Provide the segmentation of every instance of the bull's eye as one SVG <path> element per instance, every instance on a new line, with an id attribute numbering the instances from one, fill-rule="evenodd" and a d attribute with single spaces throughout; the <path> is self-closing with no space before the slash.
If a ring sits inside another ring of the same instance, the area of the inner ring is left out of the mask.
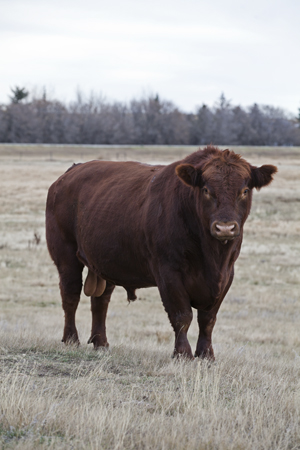
<path id="1" fill-rule="evenodd" d="M 203 187 L 203 192 L 206 194 L 208 194 L 208 189 L 205 187 Z"/>
<path id="2" fill-rule="evenodd" d="M 246 196 L 248 194 L 249 190 L 247 187 L 243 192 L 243 194 L 241 195 Z"/>

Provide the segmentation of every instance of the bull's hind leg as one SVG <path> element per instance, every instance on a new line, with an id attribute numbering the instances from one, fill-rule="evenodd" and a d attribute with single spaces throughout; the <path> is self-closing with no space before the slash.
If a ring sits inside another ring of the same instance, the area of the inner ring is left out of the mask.
<path id="1" fill-rule="evenodd" d="M 101 296 L 97 297 L 91 296 L 92 325 L 91 336 L 88 343 L 93 343 L 95 349 L 101 347 L 108 347 L 109 345 L 107 341 L 106 332 L 106 325 L 105 325 L 108 306 L 110 301 L 111 295 L 115 287 L 115 285 L 108 282 L 107 281 L 105 290 Z"/>
<path id="2" fill-rule="evenodd" d="M 76 249 L 71 246 L 65 246 L 61 248 L 61 253 L 56 264 L 58 269 L 60 280 L 60 289 L 62 301 L 62 305 L 65 316 L 65 322 L 62 342 L 69 343 L 67 342 L 79 343 L 78 334 L 75 323 L 75 315 L 78 305 L 82 288 L 82 278 L 83 264 L 76 258 Z"/>

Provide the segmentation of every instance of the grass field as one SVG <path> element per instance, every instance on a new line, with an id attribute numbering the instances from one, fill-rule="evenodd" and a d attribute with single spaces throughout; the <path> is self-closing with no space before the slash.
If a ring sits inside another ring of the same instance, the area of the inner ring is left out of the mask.
<path id="1" fill-rule="evenodd" d="M 83 293 L 77 315 L 77 323 L 82 346 L 78 348 L 61 344 L 63 320 L 56 270 L 47 253 L 44 229 L 44 213 L 47 190 L 51 183 L 74 162 L 96 159 L 155 161 L 172 162 L 196 149 L 188 147 L 125 147 L 27 146 L 2 144 L 0 148 L 0 406 L 0 448 L 5 449 L 132 449 L 197 450 L 230 449 L 235 450 L 300 449 L 300 157 L 300 148 L 233 148 L 254 164 L 272 163 L 278 166 L 279 171 L 273 184 L 254 194 L 252 212 L 246 224 L 242 251 L 236 265 L 234 282 L 220 310 L 213 335 L 216 363 L 176 361 L 170 358 L 173 348 L 173 331 L 155 288 L 138 291 L 138 300 L 128 306 L 125 290 L 118 287 L 112 297 L 107 320 L 107 332 L 111 350 L 95 352 L 87 342 L 91 326 L 89 300 Z M 195 318 L 189 332 L 189 339 L 194 350 L 197 337 Z"/>

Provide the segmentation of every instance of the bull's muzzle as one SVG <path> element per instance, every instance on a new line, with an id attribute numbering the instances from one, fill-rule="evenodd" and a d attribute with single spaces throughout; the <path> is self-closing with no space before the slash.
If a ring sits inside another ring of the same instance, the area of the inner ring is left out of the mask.
<path id="1" fill-rule="evenodd" d="M 228 240 L 232 240 L 240 234 L 240 228 L 239 224 L 235 221 L 228 222 L 214 221 L 211 226 L 211 235 L 226 244 Z"/>

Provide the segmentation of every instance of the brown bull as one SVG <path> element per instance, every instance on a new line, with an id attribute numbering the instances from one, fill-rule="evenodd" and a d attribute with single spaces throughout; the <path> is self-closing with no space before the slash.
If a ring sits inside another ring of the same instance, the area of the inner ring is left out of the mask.
<path id="1" fill-rule="evenodd" d="M 165 309 L 175 333 L 175 353 L 193 357 L 187 334 L 192 318 L 192 307 L 198 310 L 199 335 L 195 356 L 214 358 L 211 337 L 218 310 L 232 282 L 234 274 L 234 264 L 239 255 L 243 236 L 243 226 L 251 209 L 252 189 L 267 186 L 278 169 L 272 165 L 252 166 L 238 155 L 228 150 L 223 151 L 211 146 L 194 153 L 182 160 L 166 166 L 160 165 L 154 166 L 132 162 L 107 162 L 93 161 L 73 166 L 49 188 L 46 212 L 46 233 L 49 252 L 58 269 L 63 308 L 65 313 L 64 342 L 70 341 L 79 342 L 75 322 L 75 314 L 79 301 L 82 288 L 82 272 L 85 265 L 89 269 L 84 288 L 85 293 L 91 297 L 92 327 L 90 340 L 95 348 L 108 346 L 105 323 L 108 305 L 115 285 L 123 286 L 127 291 L 129 300 L 135 300 L 135 289 L 144 287 L 157 286 Z"/>

